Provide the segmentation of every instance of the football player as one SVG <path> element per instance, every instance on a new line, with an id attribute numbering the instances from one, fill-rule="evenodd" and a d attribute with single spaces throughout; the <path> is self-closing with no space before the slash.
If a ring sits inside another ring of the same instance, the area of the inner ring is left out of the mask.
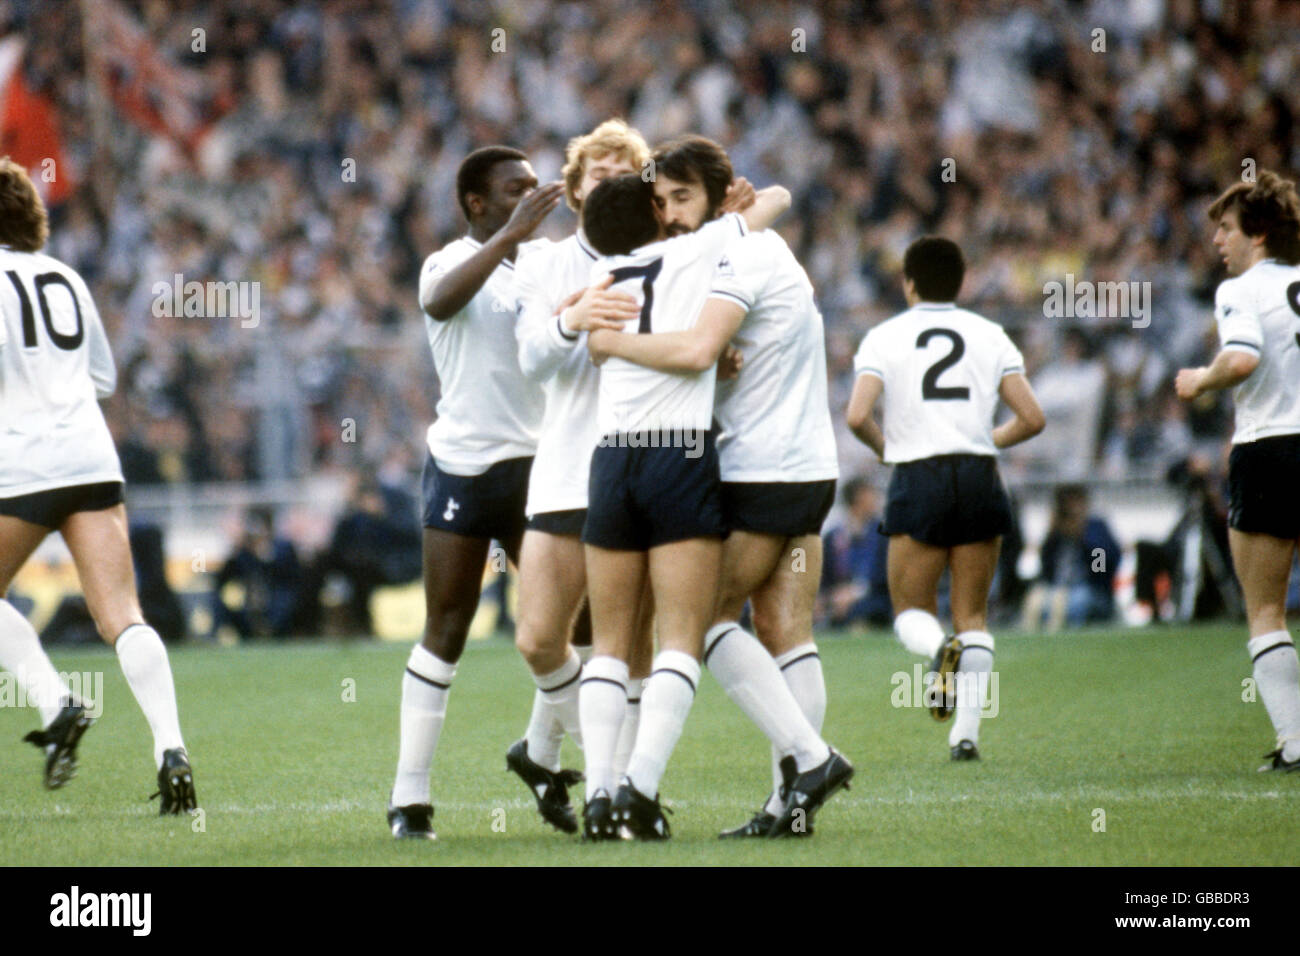
<path id="1" fill-rule="evenodd" d="M 1208 367 L 1180 370 L 1174 384 L 1179 397 L 1189 402 L 1208 391 L 1233 388 L 1235 425 L 1229 462 L 1229 539 L 1233 563 L 1245 597 L 1254 678 L 1275 732 L 1277 744 L 1260 770 L 1300 771 L 1300 666 L 1285 620 L 1287 584 L 1300 531 L 1300 305 L 1300 203 L 1294 183 L 1266 170 L 1252 183 L 1238 183 L 1227 189 L 1207 210 L 1216 230 L 1212 239 L 1230 275 L 1216 290 L 1215 311 L 1221 349 Z"/>
<path id="2" fill-rule="evenodd" d="M 582 743 L 577 709 L 581 660 L 569 640 L 584 606 L 586 576 L 581 531 L 585 518 L 591 453 L 598 440 L 596 413 L 599 371 L 588 361 L 585 340 L 590 329 L 617 328 L 640 313 L 636 300 L 625 292 L 588 286 L 592 264 L 598 257 L 580 228 L 571 236 L 521 257 L 515 272 L 519 361 L 522 372 L 542 386 L 544 409 L 528 490 L 526 527 L 520 553 L 516 644 L 532 672 L 537 686 L 531 718 L 523 738 L 509 748 L 506 765 L 528 784 L 543 818 L 564 832 L 577 832 L 577 822 L 566 789 L 579 775 L 560 769 L 560 748 L 565 733 Z M 580 214 L 584 198 L 607 177 L 640 171 L 650 154 L 642 135 L 614 118 L 569 142 L 562 172 L 566 202 Z M 621 774 L 635 737 L 641 680 L 648 673 L 650 648 L 638 641 L 638 657 L 633 659 L 616 769 Z"/>
<path id="3" fill-rule="evenodd" d="M 45 751 L 44 785 L 51 790 L 62 786 L 75 775 L 77 743 L 93 722 L 84 700 L 75 699 L 54 669 L 30 623 L 3 597 L 19 569 L 48 534 L 58 530 L 72 555 L 90 614 L 102 639 L 114 649 L 125 678 L 149 724 L 163 816 L 197 809 L 193 773 L 181 734 L 172 672 L 161 636 L 144 621 L 136 589 L 118 455 L 97 401 L 114 393 L 116 371 L 101 319 L 82 277 L 66 265 L 40 252 L 48 237 L 47 212 L 24 169 L 5 157 L 0 160 L 0 266 L 7 280 L 0 283 L 0 585 L 0 663 L 38 706 L 45 728 L 24 738 Z"/>
<path id="4" fill-rule="evenodd" d="M 541 390 L 521 373 L 514 344 L 514 260 L 521 246 L 562 199 L 563 183 L 540 186 L 525 153 L 494 145 L 474 151 L 461 163 L 456 180 L 457 198 L 469 224 L 468 233 L 426 258 L 419 277 L 419 296 L 441 389 L 436 418 L 427 433 L 428 454 L 423 473 L 423 568 L 426 603 L 424 639 L 413 648 L 403 677 L 399 758 L 387 815 L 394 838 L 434 839 L 429 773 L 445 716 L 448 695 L 478 602 L 491 540 L 499 541 L 511 561 L 518 562 L 529 476 L 542 412 Z"/>
<path id="5" fill-rule="evenodd" d="M 813 604 L 820 577 L 821 525 L 832 504 L 838 467 L 829 409 L 822 325 L 808 278 L 780 236 L 767 229 L 733 241 L 719 266 L 697 324 L 685 331 L 628 336 L 599 332 L 592 335 L 599 351 L 670 373 L 712 366 L 730 343 L 738 348 L 745 364 L 738 377 L 718 383 L 715 410 L 723 508 L 730 534 L 723 547 L 719 605 L 704 641 L 703 660 L 730 696 L 773 742 L 774 788 L 766 805 L 749 823 L 722 836 L 770 836 L 811 833 L 811 816 L 852 774 L 852 767 L 819 737 L 825 710 L 825 688 L 812 631 Z M 702 137 L 690 135 L 658 149 L 655 155 L 655 199 L 669 235 L 686 235 L 714 217 L 733 173 L 723 148 Z M 741 628 L 739 621 L 746 600 L 752 600 L 758 638 Z"/>
<path id="6" fill-rule="evenodd" d="M 715 374 L 713 363 L 671 374 L 611 357 L 601 369 L 598 410 L 600 440 L 591 458 L 587 519 L 583 529 L 595 651 L 584 669 L 580 702 L 587 777 L 586 838 L 664 839 L 670 833 L 659 802 L 659 783 L 691 706 L 699 678 L 704 633 L 712 619 L 725 525 L 722 516 L 717 455 L 711 428 Z M 731 241 L 772 222 L 789 204 L 789 193 L 777 186 L 765 192 L 741 215 L 730 213 L 687 235 L 664 239 L 651 183 L 634 174 L 608 179 L 589 194 L 583 208 L 584 233 L 603 258 L 592 266 L 593 283 L 612 275 L 614 287 L 626 286 L 638 298 L 640 316 L 614 335 L 682 331 L 693 326 L 710 288 L 714 266 Z M 613 752 L 626 703 L 627 661 L 637 637 L 637 602 L 647 573 L 653 594 L 659 650 L 643 691 L 640 724 L 627 771 L 614 793 Z"/>
<path id="7" fill-rule="evenodd" d="M 1000 326 L 954 304 L 966 269 L 960 249 L 951 240 L 929 235 L 913 242 L 903 256 L 903 287 L 910 309 L 877 325 L 865 337 L 855 357 L 856 380 L 846 415 L 850 429 L 893 469 L 881 532 L 889 536 L 887 571 L 897 637 L 906 649 L 933 659 L 932 714 L 943 721 L 957 712 L 949 736 L 950 757 L 956 761 L 978 759 L 978 730 L 993 661 L 994 639 L 987 629 L 987 601 L 1002 535 L 1012 527 L 1011 505 L 997 471 L 996 452 L 1032 438 L 1045 427 L 1044 415 L 1026 378 L 1021 354 Z M 938 584 L 945 567 L 950 571 L 952 617 L 955 636 L 947 640 L 936 617 Z M 995 428 L 993 422 L 999 397 L 1015 417 Z M 883 395 L 885 401 L 883 430 L 872 414 Z"/>

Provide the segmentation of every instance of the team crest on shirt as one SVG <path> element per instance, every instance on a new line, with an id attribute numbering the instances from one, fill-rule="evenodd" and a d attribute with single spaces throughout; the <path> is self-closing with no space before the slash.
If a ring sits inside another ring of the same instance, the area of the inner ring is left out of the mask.
<path id="1" fill-rule="evenodd" d="M 717 274 L 728 276 L 734 276 L 734 269 L 727 255 L 724 255 L 718 263 L 716 268 Z"/>
<path id="2" fill-rule="evenodd" d="M 453 498 L 449 497 L 444 511 L 442 516 L 444 521 L 453 521 L 456 510 L 460 509 L 460 504 Z"/>

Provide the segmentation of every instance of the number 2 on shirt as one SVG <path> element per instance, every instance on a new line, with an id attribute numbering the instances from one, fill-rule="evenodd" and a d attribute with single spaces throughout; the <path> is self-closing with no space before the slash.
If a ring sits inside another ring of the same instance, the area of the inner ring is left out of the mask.
<path id="1" fill-rule="evenodd" d="M 965 351 L 965 342 L 961 335 L 955 331 L 944 328 L 930 328 L 921 333 L 916 340 L 916 348 L 921 349 L 925 348 L 933 337 L 943 337 L 950 340 L 952 347 L 948 353 L 929 367 L 922 380 L 922 399 L 927 400 L 969 400 L 971 390 L 965 386 L 956 386 L 942 387 L 938 385 L 938 378 L 961 359 Z"/>

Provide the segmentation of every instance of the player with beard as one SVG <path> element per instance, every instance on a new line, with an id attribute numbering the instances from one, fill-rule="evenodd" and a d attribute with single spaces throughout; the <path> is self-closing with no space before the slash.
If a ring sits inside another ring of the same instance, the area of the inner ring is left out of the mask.
<path id="1" fill-rule="evenodd" d="M 838 465 L 829 410 L 822 324 L 806 274 L 777 233 L 766 229 L 733 241 L 718 266 L 699 321 L 687 331 L 635 336 L 593 334 L 595 349 L 669 373 L 711 366 L 729 342 L 740 350 L 744 365 L 736 379 L 718 383 L 715 410 L 723 508 L 730 534 L 723 547 L 718 606 L 704 641 L 704 662 L 728 694 L 772 741 L 774 788 L 766 804 L 749 823 L 722 836 L 782 836 L 811 834 L 812 815 L 852 774 L 851 766 L 819 737 L 827 699 L 818 653 L 812 638 L 812 615 L 821 565 L 820 527 L 833 502 Z M 704 137 L 688 136 L 661 146 L 655 153 L 655 200 L 669 235 L 687 235 L 714 218 L 732 171 L 724 149 Z M 757 638 L 738 624 L 746 600 L 752 601 Z"/>

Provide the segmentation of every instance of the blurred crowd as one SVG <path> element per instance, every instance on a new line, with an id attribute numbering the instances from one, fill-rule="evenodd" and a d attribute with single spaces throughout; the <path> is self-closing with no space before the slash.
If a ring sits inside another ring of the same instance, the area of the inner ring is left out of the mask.
<path id="1" fill-rule="evenodd" d="M 87 58 L 80 3 L 12 0 L 0 5 L 0 32 L 24 37 L 24 80 L 54 102 L 65 156 L 78 188 L 52 210 L 51 253 L 75 266 L 90 283 L 114 346 L 121 380 L 108 415 L 132 484 L 288 478 L 334 471 L 364 478 L 339 527 L 365 544 L 390 515 L 400 515 L 399 538 L 417 533 L 396 495 L 412 493 L 438 391 L 415 293 L 420 261 L 465 228 L 454 197 L 454 171 L 469 150 L 496 141 L 526 149 L 543 181 L 558 177 L 566 141 L 611 115 L 623 115 L 653 143 L 689 129 L 722 141 L 741 175 L 790 187 L 795 207 L 779 227 L 810 274 L 825 318 L 833 410 L 843 409 L 852 385 L 852 356 L 866 329 L 904 307 L 898 277 L 903 249 L 922 232 L 939 232 L 960 242 L 970 263 L 961 302 L 1005 325 L 1019 345 L 1049 420 L 1047 432 L 1007 457 L 1008 482 L 1165 477 L 1190 458 L 1220 469 L 1231 411 L 1222 393 L 1185 407 L 1169 387 L 1177 367 L 1205 363 L 1216 347 L 1210 303 L 1222 274 L 1203 209 L 1217 192 L 1253 168 L 1300 169 L 1300 3 L 1206 0 L 825 0 L 821 2 L 448 0 L 104 0 L 141 25 L 154 48 L 197 81 L 185 95 L 201 137 L 146 131 L 109 106 Z M 369 590 L 415 571 L 381 566 L 384 547 L 329 548 L 300 562 L 268 513 L 253 512 L 216 587 L 215 616 L 245 634 L 301 631 L 330 590 L 362 620 Z M 884 476 L 836 414 L 845 498 L 827 542 L 823 621 L 888 621 L 882 542 L 874 531 Z M 1043 618 L 1093 619 L 1114 613 L 1102 594 L 1081 590 L 1080 556 L 1114 544 L 1073 485 L 1058 493 L 1040 579 L 1023 583 L 1008 564 L 1003 604 Z M 158 316 L 155 284 L 182 280 L 259 283 L 258 319 Z M 1045 285 L 1082 282 L 1149 282 L 1141 313 L 1048 315 Z M 576 224 L 562 207 L 543 229 L 557 239 Z M 232 582 L 243 587 L 235 608 L 221 604 Z"/>
<path id="2" fill-rule="evenodd" d="M 971 265 L 961 299 L 1013 332 L 1052 424 L 1009 463 L 1011 478 L 1158 475 L 1172 462 L 1221 443 L 1229 431 L 1223 397 L 1183 407 L 1168 385 L 1177 366 L 1203 362 L 1214 348 L 1210 303 L 1220 272 L 1203 207 L 1252 160 L 1258 168 L 1299 168 L 1300 3 L 1175 0 L 790 2 L 481 0 L 121 0 L 161 51 L 202 79 L 212 127 L 193 148 L 94 111 L 101 98 L 87 77 L 78 3 L 12 0 L 0 7 L 0 24 L 26 36 L 25 78 L 56 101 L 63 145 L 80 188 L 55 210 L 51 250 L 86 275 L 111 333 L 122 379 L 110 416 L 132 482 L 242 480 L 366 466 L 414 473 L 437 393 L 415 294 L 419 262 L 464 228 L 453 194 L 456 164 L 474 147 L 497 141 L 525 148 L 543 180 L 557 176 L 566 139 L 620 113 L 653 141 L 690 129 L 722 141 L 741 175 L 791 187 L 796 205 L 780 228 L 812 276 L 826 321 L 834 409 L 848 400 L 852 355 L 866 329 L 904 306 L 897 280 L 902 249 L 921 232 L 938 231 L 961 242 Z M 153 284 L 184 279 L 260 282 L 261 321 L 155 316 Z M 1151 282 L 1150 326 L 1134 329 L 1132 317 L 1044 317 L 1044 283 L 1077 280 Z M 846 476 L 871 473 L 870 454 L 841 431 Z M 573 229 L 573 215 L 560 209 L 545 228 L 556 238 Z M 193 51 L 194 29 L 205 30 L 204 51 Z"/>

